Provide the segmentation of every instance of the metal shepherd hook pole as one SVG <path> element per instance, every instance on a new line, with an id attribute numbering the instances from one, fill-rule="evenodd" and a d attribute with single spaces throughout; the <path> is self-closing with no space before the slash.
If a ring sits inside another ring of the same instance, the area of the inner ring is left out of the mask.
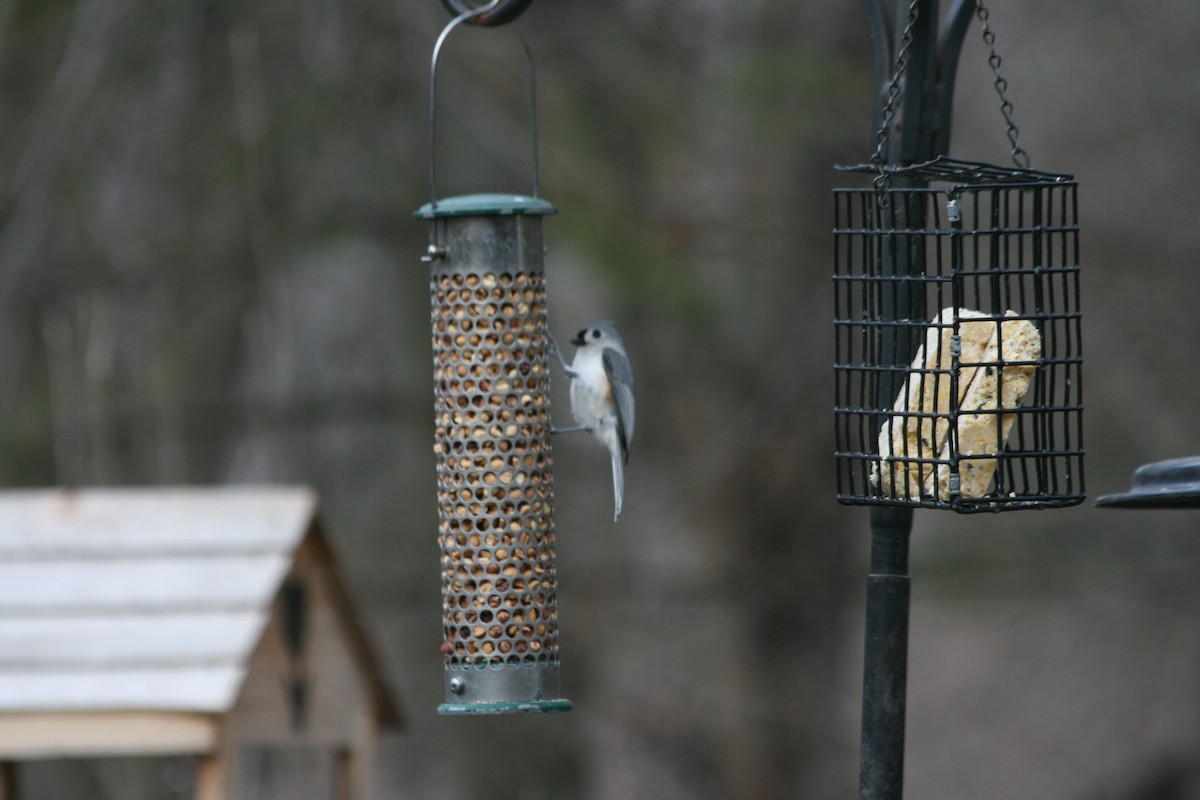
<path id="1" fill-rule="evenodd" d="M 922 162 L 948 153 L 954 81 L 960 48 L 977 0 L 955 0 L 938 35 L 938 0 L 909 0 L 905 3 L 882 0 L 862 0 L 873 47 L 875 83 L 879 90 L 872 122 L 872 159 L 880 169 L 877 189 L 912 187 L 914 181 L 885 175 L 883 165 L 898 166 Z M 859 800 L 900 800 L 903 795 L 903 776 L 910 583 L 908 571 L 908 551 L 913 515 L 911 507 L 877 506 L 870 511 L 872 534 L 871 563 L 867 589 Z M 888 327 L 890 340 L 883 342 L 881 367 L 903 367 L 911 361 L 917 342 L 912 341 L 911 326 Z M 924 271 L 923 247 L 897 247 L 885 254 L 885 272 L 894 276 L 919 275 Z M 884 299 L 883 308 L 898 319 L 923 320 L 927 317 L 921 293 L 907 293 L 902 282 L 893 296 Z M 906 217 L 924 213 L 924 209 L 897 207 L 883 198 L 881 204 L 898 229 L 917 221 Z M 883 371 L 878 391 L 889 405 L 903 379 L 899 371 Z"/>

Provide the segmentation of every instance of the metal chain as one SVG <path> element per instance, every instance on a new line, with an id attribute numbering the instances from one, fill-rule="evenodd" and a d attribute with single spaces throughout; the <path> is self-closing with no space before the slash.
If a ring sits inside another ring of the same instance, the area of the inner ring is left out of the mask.
<path id="1" fill-rule="evenodd" d="M 901 92 L 901 79 L 907 67 L 909 51 L 913 40 L 913 34 L 918 15 L 918 0 L 911 0 L 906 21 L 901 40 L 881 119 L 881 126 L 876 135 L 876 147 L 870 161 L 880 173 L 874 180 L 874 185 L 882 203 L 886 205 L 885 194 L 890 187 L 891 180 L 884 168 L 884 152 L 887 147 L 891 123 L 895 116 L 895 104 Z"/>
<path id="2" fill-rule="evenodd" d="M 976 0 L 976 14 L 982 26 L 982 38 L 989 52 L 988 63 L 995 77 L 994 86 L 1001 101 L 1000 109 L 1006 124 L 1006 133 L 1011 145 L 1011 159 L 1017 167 L 1027 169 L 1031 166 L 1028 154 L 1019 144 L 1019 130 L 1013 119 L 1013 106 L 1006 96 L 1008 82 L 1000 74 L 1001 59 L 995 48 L 995 35 L 988 24 L 989 12 L 982 0 Z"/>

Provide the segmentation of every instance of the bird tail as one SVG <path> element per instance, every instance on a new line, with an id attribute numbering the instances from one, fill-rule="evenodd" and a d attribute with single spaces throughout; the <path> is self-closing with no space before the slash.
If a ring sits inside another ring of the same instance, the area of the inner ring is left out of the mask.
<path id="1" fill-rule="evenodd" d="M 612 463 L 614 496 L 615 503 L 614 522 L 618 520 L 622 509 L 622 505 L 624 484 L 624 467 L 622 459 L 619 454 L 614 454 L 611 459 Z"/>

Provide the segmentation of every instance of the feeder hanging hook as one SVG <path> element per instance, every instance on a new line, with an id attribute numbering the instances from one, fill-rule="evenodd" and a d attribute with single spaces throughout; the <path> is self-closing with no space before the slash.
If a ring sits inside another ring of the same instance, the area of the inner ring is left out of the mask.
<path id="1" fill-rule="evenodd" d="M 494 0 L 482 6 L 476 8 L 469 5 L 463 0 L 442 0 L 444 6 L 455 16 L 467 15 L 466 22 L 469 24 L 490 27 L 506 24 L 511 22 L 521 15 L 531 4 L 533 0 Z"/>
<path id="2" fill-rule="evenodd" d="M 461 24 L 497 25 L 501 23 L 477 22 L 481 18 L 504 12 L 506 21 L 511 20 L 530 4 L 533 0 L 492 0 L 489 4 L 474 9 L 467 7 L 465 11 L 459 14 L 443 29 L 436 42 L 432 54 L 430 74 L 429 145 L 429 161 L 431 208 L 436 211 L 438 201 L 437 168 L 437 87 L 438 66 L 441 50 L 451 32 Z M 514 25 L 510 28 L 518 37 L 527 61 L 530 102 L 532 197 L 539 198 L 540 181 L 538 147 L 536 66 L 530 46 L 519 29 Z M 439 242 L 434 242 L 423 260 L 432 261 L 444 256 Z M 466 6 L 462 0 L 442 0 L 448 7 Z"/>

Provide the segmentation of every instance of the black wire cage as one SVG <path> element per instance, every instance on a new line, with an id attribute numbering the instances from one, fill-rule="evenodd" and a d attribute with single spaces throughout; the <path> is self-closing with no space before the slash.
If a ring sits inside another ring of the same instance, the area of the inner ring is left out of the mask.
<path id="1" fill-rule="evenodd" d="M 876 186 L 835 189 L 835 433 L 838 500 L 847 504 L 894 505 L 973 512 L 1075 505 L 1084 500 L 1080 311 L 1077 185 L 1071 176 L 944 159 L 907 167 L 859 166 L 840 169 L 877 174 Z"/>

